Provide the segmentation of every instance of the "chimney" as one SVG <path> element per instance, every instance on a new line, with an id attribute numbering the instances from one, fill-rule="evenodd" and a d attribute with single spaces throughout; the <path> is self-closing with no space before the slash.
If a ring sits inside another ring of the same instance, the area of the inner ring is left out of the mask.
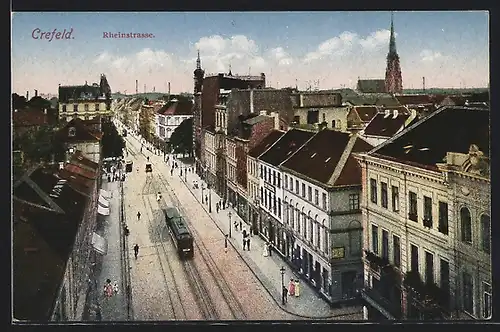
<path id="1" fill-rule="evenodd" d="M 45 107 L 44 112 L 45 116 L 47 113 L 47 109 Z"/>
<path id="2" fill-rule="evenodd" d="M 267 115 L 267 111 L 265 110 L 261 110 L 259 113 L 259 115 L 265 115 L 263 116 Z"/>
<path id="3" fill-rule="evenodd" d="M 301 92 L 299 95 L 299 107 L 304 107 L 303 99 L 303 95 Z"/>
<path id="4" fill-rule="evenodd" d="M 250 89 L 250 113 L 254 113 L 254 93 L 253 89 Z"/>
<path id="5" fill-rule="evenodd" d="M 169 97 L 171 93 L 171 86 L 169 81 L 168 83 L 168 93 Z"/>
<path id="6" fill-rule="evenodd" d="M 138 94 L 138 80 L 136 80 L 136 94 Z"/>
<path id="7" fill-rule="evenodd" d="M 35 89 L 35 97 L 39 96 L 38 95 L 38 90 Z"/>
<path id="8" fill-rule="evenodd" d="M 260 75 L 261 79 L 263 82 L 262 88 L 265 88 L 266 86 L 266 78 L 265 73 L 261 73 Z"/>
<path id="9" fill-rule="evenodd" d="M 26 94 L 26 100 L 29 100 L 29 91 L 27 91 Z"/>
<path id="10" fill-rule="evenodd" d="M 396 119 L 398 115 L 398 110 L 394 109 L 396 110 L 393 110 L 393 119 Z"/>
<path id="11" fill-rule="evenodd" d="M 279 113 L 277 112 L 271 112 L 271 115 L 274 119 L 274 129 L 279 130 L 280 130 L 280 122 Z"/>

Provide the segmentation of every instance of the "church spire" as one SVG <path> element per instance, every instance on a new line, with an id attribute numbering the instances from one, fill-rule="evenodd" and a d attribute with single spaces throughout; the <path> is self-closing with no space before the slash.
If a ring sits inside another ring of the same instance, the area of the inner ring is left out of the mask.
<path id="1" fill-rule="evenodd" d="M 199 49 L 197 53 L 196 69 L 201 69 L 201 65 L 200 54 Z"/>
<path id="2" fill-rule="evenodd" d="M 389 54 L 390 55 L 396 55 L 397 53 L 396 49 L 396 45 L 394 29 L 393 13 L 391 11 L 391 20 L 390 35 Z"/>

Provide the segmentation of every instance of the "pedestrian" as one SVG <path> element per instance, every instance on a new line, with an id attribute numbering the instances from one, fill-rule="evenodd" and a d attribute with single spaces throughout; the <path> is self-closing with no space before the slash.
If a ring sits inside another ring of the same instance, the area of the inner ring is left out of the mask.
<path id="1" fill-rule="evenodd" d="M 134 256 L 136 260 L 137 259 L 139 250 L 139 248 L 138 244 L 135 244 L 133 248 L 134 252 Z"/>
<path id="2" fill-rule="evenodd" d="M 242 229 L 242 222 L 240 219 L 239 223 L 239 227 L 241 231 Z"/>
<path id="3" fill-rule="evenodd" d="M 218 214 L 219 210 L 219 205 L 220 204 L 216 203 L 216 211 Z"/>
<path id="4" fill-rule="evenodd" d="M 245 250 L 246 245 L 247 241 L 246 236 L 247 238 L 246 230 L 243 230 L 242 234 L 243 244 L 243 250 Z"/>
<path id="5" fill-rule="evenodd" d="M 208 204 L 208 195 L 205 195 L 205 203 Z"/>
<path id="6" fill-rule="evenodd" d="M 108 173 L 108 182 L 111 182 L 111 177 Z"/>
<path id="7" fill-rule="evenodd" d="M 250 238 L 247 238 L 247 250 L 250 251 Z"/>
<path id="8" fill-rule="evenodd" d="M 282 303 L 284 306 L 287 302 L 287 299 L 288 291 L 286 287 L 284 285 L 282 288 Z"/>
<path id="9" fill-rule="evenodd" d="M 139 211 L 137 214 L 137 218 L 139 222 L 141 215 L 141 214 Z"/>
<path id="10" fill-rule="evenodd" d="M 250 236 L 253 236 L 253 225 L 250 225 L 250 231 L 249 229 Z"/>
<path id="11" fill-rule="evenodd" d="M 299 297 L 300 293 L 300 288 L 299 281 L 297 278 L 295 281 L 295 297 Z"/>
<path id="12" fill-rule="evenodd" d="M 124 235 L 127 236 L 131 233 L 130 232 L 127 225 L 125 225 L 124 228 Z"/>
<path id="13" fill-rule="evenodd" d="M 234 226 L 236 231 L 238 231 L 238 225 L 237 221 L 234 221 Z"/>
<path id="14" fill-rule="evenodd" d="M 180 173 L 181 178 L 182 176 L 183 172 L 181 168 Z"/>
<path id="15" fill-rule="evenodd" d="M 173 175 L 173 167 L 170 172 L 171 176 Z"/>
<path id="16" fill-rule="evenodd" d="M 289 283 L 288 288 L 290 296 L 294 296 L 295 294 L 295 283 L 293 279 L 294 278 L 291 278 Z"/>
<path id="17" fill-rule="evenodd" d="M 149 163 L 149 157 L 148 155 L 147 160 Z M 149 150 L 149 149 L 148 148 L 148 150 Z"/>
<path id="18" fill-rule="evenodd" d="M 269 255 L 269 251 L 267 243 L 264 243 L 263 250 L 263 255 L 264 257 L 268 257 Z"/>
<path id="19" fill-rule="evenodd" d="M 272 247 L 271 243 L 268 243 L 268 248 L 269 256 L 272 256 Z"/>
<path id="20" fill-rule="evenodd" d="M 119 290 L 117 281 L 115 281 L 113 285 L 113 288 L 114 294 L 118 294 Z"/>
<path id="21" fill-rule="evenodd" d="M 228 234 L 225 234 L 224 244 L 224 248 L 226 254 L 227 253 L 228 247 Z"/>

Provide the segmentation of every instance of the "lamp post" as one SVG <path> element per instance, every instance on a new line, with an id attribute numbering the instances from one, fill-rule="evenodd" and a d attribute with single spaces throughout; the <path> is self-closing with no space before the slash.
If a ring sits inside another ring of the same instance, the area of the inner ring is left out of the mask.
<path id="1" fill-rule="evenodd" d="M 203 205 L 205 201 L 204 200 L 204 194 L 203 196 L 204 192 L 204 184 L 202 184 L 201 187 L 201 195 L 202 203 Z"/>
<path id="2" fill-rule="evenodd" d="M 282 266 L 280 269 L 282 285 L 282 303 L 284 306 L 285 302 L 285 298 L 283 293 L 284 285 L 284 279 L 285 271 L 286 271 L 285 267 Z"/>
<path id="3" fill-rule="evenodd" d="M 228 212 L 229 222 L 229 237 L 231 238 L 232 235 L 231 230 L 232 226 L 231 228 L 231 219 L 232 215 L 231 211 Z"/>
<path id="4" fill-rule="evenodd" d="M 189 167 L 185 166 L 185 171 L 184 175 L 185 175 L 184 179 L 186 184 L 187 184 L 187 172 L 188 168 Z"/>
<path id="5" fill-rule="evenodd" d="M 211 185 L 207 184 L 207 188 L 209 195 L 209 213 L 211 213 L 212 212 L 211 207 L 211 193 L 210 186 Z"/>

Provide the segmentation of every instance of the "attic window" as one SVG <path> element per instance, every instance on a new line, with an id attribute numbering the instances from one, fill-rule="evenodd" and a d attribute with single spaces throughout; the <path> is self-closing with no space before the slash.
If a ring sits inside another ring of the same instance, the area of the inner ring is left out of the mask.
<path id="1" fill-rule="evenodd" d="M 330 162 L 331 157 L 328 157 L 325 161 L 326 164 L 329 160 Z"/>
<path id="2" fill-rule="evenodd" d="M 310 158 L 314 158 L 317 154 L 316 152 L 312 154 Z"/>
<path id="3" fill-rule="evenodd" d="M 76 128 L 74 127 L 70 127 L 68 131 L 68 135 L 69 137 L 73 137 L 76 136 Z"/>
<path id="4" fill-rule="evenodd" d="M 421 151 L 427 151 L 431 150 L 427 147 L 423 147 L 423 148 L 418 149 Z"/>

